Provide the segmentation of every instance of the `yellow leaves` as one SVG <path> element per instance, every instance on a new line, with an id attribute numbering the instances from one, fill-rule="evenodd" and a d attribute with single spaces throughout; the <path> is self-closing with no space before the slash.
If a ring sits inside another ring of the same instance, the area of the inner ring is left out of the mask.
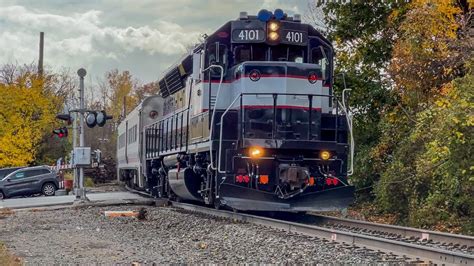
<path id="1" fill-rule="evenodd" d="M 451 105 L 447 99 L 440 99 L 436 101 L 435 100 L 435 104 L 439 107 L 444 108 L 449 108 Z"/>
<path id="2" fill-rule="evenodd" d="M 20 166 L 25 165 L 33 161 L 36 155 L 36 148 L 44 134 L 44 132 L 51 129 L 51 125 L 54 120 L 55 111 L 53 102 L 55 97 L 44 92 L 43 87 L 43 81 L 28 73 L 19 77 L 16 83 L 8 85 L 0 84 L 0 115 L 0 167 L 7 166 Z"/>

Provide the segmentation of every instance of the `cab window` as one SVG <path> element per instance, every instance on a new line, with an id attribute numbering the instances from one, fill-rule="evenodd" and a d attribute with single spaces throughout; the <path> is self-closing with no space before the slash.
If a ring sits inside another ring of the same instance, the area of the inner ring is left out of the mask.
<path id="1" fill-rule="evenodd" d="M 266 61 L 267 48 L 269 48 L 267 46 L 260 44 L 255 44 L 253 45 L 239 45 L 235 47 L 234 47 L 233 51 L 234 59 L 234 65 L 249 61 Z"/>
<path id="2" fill-rule="evenodd" d="M 274 47 L 270 48 L 271 50 L 271 61 L 278 61 L 293 62 L 302 63 L 306 60 L 304 60 L 305 56 L 305 51 L 306 47 L 292 46 L 288 46 L 281 45 Z"/>
<path id="3" fill-rule="evenodd" d="M 206 68 L 210 66 L 211 65 L 219 65 L 223 67 L 224 69 L 224 76 L 228 63 L 228 51 L 227 46 L 218 42 L 216 42 L 208 45 L 208 47 L 206 51 Z M 212 68 L 210 69 L 212 77 L 213 76 L 220 76 L 220 69 L 216 68 Z"/>
<path id="4" fill-rule="evenodd" d="M 323 74 L 323 78 L 326 82 L 329 80 L 330 76 L 330 70 L 331 72 L 330 65 L 330 61 L 329 55 L 330 57 L 330 52 L 328 48 L 321 45 L 311 49 L 311 63 L 316 64 L 317 64 L 321 67 L 321 71 Z"/>

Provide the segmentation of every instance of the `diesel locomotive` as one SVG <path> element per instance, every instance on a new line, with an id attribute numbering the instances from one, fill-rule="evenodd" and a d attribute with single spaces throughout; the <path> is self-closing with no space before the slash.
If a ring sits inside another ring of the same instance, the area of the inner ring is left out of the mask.
<path id="1" fill-rule="evenodd" d="M 353 155 L 352 120 L 344 101 L 333 95 L 333 79 L 334 53 L 331 43 L 317 30 L 309 24 L 302 23 L 299 15 L 289 16 L 278 8 L 273 12 L 262 10 L 254 16 L 242 11 L 237 19 L 228 22 L 197 44 L 174 65 L 167 70 L 159 81 L 159 94 L 147 98 L 120 123 L 118 130 L 117 156 L 118 160 L 118 178 L 132 188 L 143 190 L 156 197 L 169 197 L 178 200 L 198 201 L 217 207 L 225 206 L 237 210 L 272 211 L 289 211 L 293 212 L 338 210 L 346 207 L 353 201 L 354 189 L 348 179 L 353 170 Z"/>

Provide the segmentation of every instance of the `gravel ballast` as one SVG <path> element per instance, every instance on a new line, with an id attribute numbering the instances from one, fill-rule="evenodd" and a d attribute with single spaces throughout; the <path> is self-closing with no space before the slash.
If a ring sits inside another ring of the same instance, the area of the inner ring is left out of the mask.
<path id="1" fill-rule="evenodd" d="M 21 211 L 0 220 L 0 241 L 6 244 L 10 251 L 16 255 L 22 257 L 27 264 L 53 264 L 130 263 L 137 262 L 145 264 L 158 263 L 319 263 L 338 263 L 361 264 L 384 262 L 385 255 L 372 251 L 334 243 L 319 239 L 271 229 L 251 224 L 216 218 L 169 207 L 131 206 L 116 206 L 112 207 L 91 207 L 87 208 L 37 211 Z M 138 210 L 143 207 L 148 212 L 146 221 L 130 217 L 109 218 L 104 216 L 104 211 L 113 210 Z"/>

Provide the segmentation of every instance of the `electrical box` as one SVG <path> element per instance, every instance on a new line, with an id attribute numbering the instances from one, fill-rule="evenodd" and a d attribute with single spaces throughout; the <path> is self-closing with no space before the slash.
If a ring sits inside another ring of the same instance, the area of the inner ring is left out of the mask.
<path id="1" fill-rule="evenodd" d="M 79 166 L 89 166 L 91 163 L 91 148 L 89 147 L 78 147 L 74 148 L 74 165 Z"/>

